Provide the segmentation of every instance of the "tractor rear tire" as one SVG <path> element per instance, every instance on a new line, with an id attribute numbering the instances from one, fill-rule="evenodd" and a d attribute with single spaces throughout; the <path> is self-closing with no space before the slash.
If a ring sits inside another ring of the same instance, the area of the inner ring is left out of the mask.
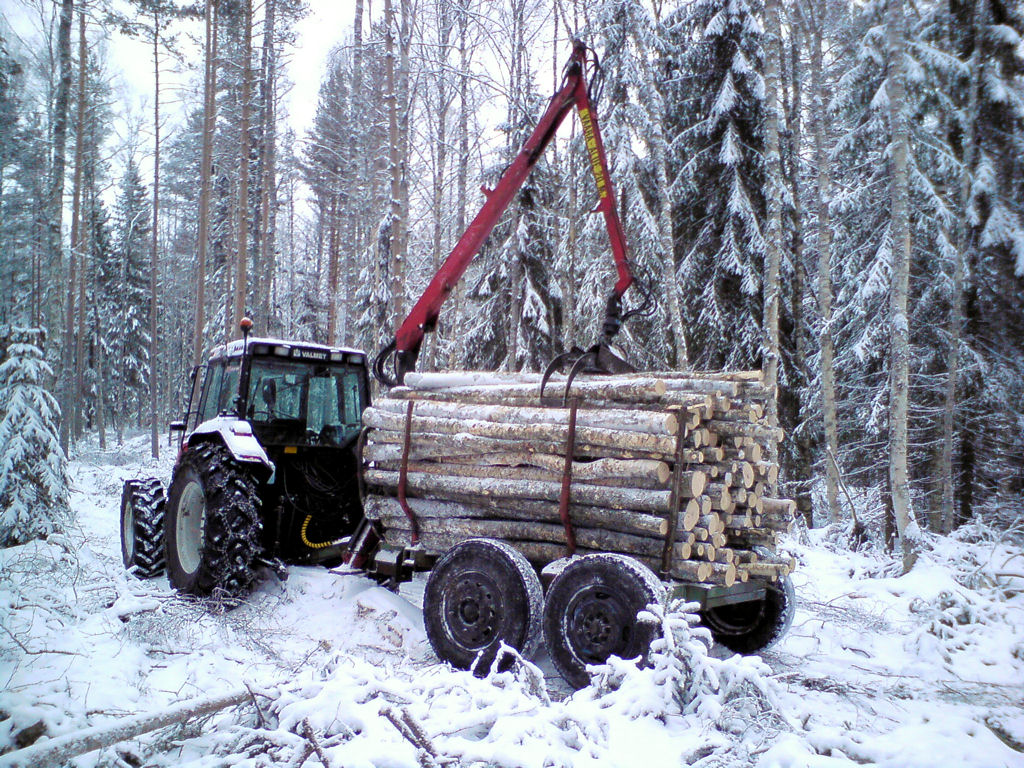
<path id="1" fill-rule="evenodd" d="M 181 592 L 192 595 L 237 598 L 250 593 L 256 579 L 256 560 L 261 550 L 260 541 L 262 527 L 257 480 L 248 466 L 236 460 L 224 446 L 214 443 L 203 443 L 186 450 L 176 466 L 169 491 L 165 523 L 168 573 L 171 585 Z"/>
<path id="2" fill-rule="evenodd" d="M 586 666 L 602 664 L 612 655 L 627 659 L 640 657 L 645 664 L 651 643 L 657 635 L 658 627 L 637 621 L 637 614 L 649 605 L 663 602 L 665 587 L 649 568 L 631 557 L 610 553 L 590 554 L 570 561 L 549 586 L 545 601 L 543 622 L 544 640 L 552 661 L 566 682 L 578 690 L 591 681 Z"/>
<path id="3" fill-rule="evenodd" d="M 525 657 L 530 657 L 539 643 L 543 601 L 541 584 L 536 572 L 522 554 L 504 542 L 487 539 L 467 539 L 449 549 L 432 568 L 426 584 L 423 601 L 425 629 L 431 645 L 438 657 L 458 668 L 473 671 L 480 677 L 489 672 L 503 644 L 512 647 Z M 498 668 L 503 671 L 511 665 L 512 658 L 499 659 Z"/>
<path id="4" fill-rule="evenodd" d="M 780 640 L 787 632 L 792 624 L 796 603 L 795 592 L 788 575 L 778 583 L 768 583 L 764 600 L 746 602 L 704 610 L 701 614 L 702 623 L 710 630 L 715 640 L 728 649 L 741 654 L 751 654 L 769 648 Z"/>
<path id="5" fill-rule="evenodd" d="M 124 481 L 121 502 L 121 549 L 123 564 L 127 570 L 144 579 L 154 577 L 165 571 L 164 522 L 165 510 L 165 494 L 163 484 L 156 477 Z"/>

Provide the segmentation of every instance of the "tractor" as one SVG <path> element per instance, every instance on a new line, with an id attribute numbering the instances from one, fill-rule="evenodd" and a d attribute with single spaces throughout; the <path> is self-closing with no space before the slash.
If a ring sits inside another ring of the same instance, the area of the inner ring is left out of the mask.
<path id="1" fill-rule="evenodd" d="M 159 478 L 129 480 L 124 484 L 121 507 L 122 558 L 126 567 L 145 578 L 166 570 L 172 585 L 184 594 L 237 596 L 250 590 L 260 565 L 280 568 L 283 562 L 337 564 L 343 559 L 342 541 L 352 533 L 362 516 L 358 493 L 358 470 L 354 447 L 361 430 L 361 415 L 370 395 L 365 353 L 355 350 L 313 344 L 247 337 L 252 324 L 244 321 L 245 338 L 214 349 L 207 362 L 192 370 L 190 396 L 185 418 L 170 425 L 179 435 L 180 451 L 166 494 Z"/>

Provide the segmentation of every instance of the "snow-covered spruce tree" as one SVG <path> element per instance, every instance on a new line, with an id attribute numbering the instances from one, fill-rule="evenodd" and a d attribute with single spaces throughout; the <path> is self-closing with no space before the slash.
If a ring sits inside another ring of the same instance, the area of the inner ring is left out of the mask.
<path id="1" fill-rule="evenodd" d="M 955 21 L 951 26 L 956 57 L 965 62 L 978 83 L 976 113 L 967 115 L 958 149 L 965 158 L 969 140 L 974 145 L 966 219 L 963 346 L 965 350 L 957 416 L 956 512 L 948 527 L 982 515 L 1006 525 L 1019 518 L 1020 500 L 1024 485 L 1024 439 L 1020 426 L 1024 418 L 1024 385 L 1019 371 L 1024 370 L 1024 205 L 1024 44 L 1024 9 L 1014 0 L 964 0 L 953 5 Z"/>
<path id="2" fill-rule="evenodd" d="M 892 278 L 893 248 L 892 232 L 893 128 L 890 99 L 892 62 L 886 48 L 886 0 L 873 0 L 852 9 L 848 24 L 848 58 L 854 62 L 839 79 L 829 108 L 838 131 L 832 166 L 837 183 L 830 206 L 834 228 L 834 277 L 836 289 L 834 319 L 841 464 L 861 482 L 887 490 L 889 483 L 884 459 L 889 433 L 889 395 L 891 331 L 889 304 Z M 950 303 L 949 269 L 953 256 L 951 240 L 954 218 L 949 191 L 955 188 L 956 167 L 948 143 L 949 128 L 956 115 L 948 94 L 954 91 L 955 62 L 927 40 L 931 25 L 925 19 L 909 32 L 902 59 L 907 76 L 904 96 L 907 131 L 908 226 L 912 245 L 908 296 L 909 338 L 909 373 L 908 460 L 915 506 L 933 494 L 937 418 L 945 334 Z"/>
<path id="3" fill-rule="evenodd" d="M 53 373 L 37 344 L 43 339 L 41 331 L 26 330 L 12 332 L 12 342 L 6 352 L 6 358 L 0 366 L 0 547 L 16 545 L 62 530 L 70 518 L 65 457 L 58 440 L 59 407 L 54 397 L 46 388 L 46 382 L 53 382 Z"/>
<path id="4" fill-rule="evenodd" d="M 554 274 L 555 250 L 554 232 L 560 184 L 551 163 L 551 148 L 536 165 L 480 252 L 481 274 L 467 294 L 469 299 L 481 304 L 471 315 L 473 324 L 466 335 L 465 360 L 471 368 L 514 370 L 542 370 L 561 346 L 561 294 Z M 495 185 L 501 173 L 517 154 L 532 132 L 548 101 L 534 90 L 524 49 L 518 51 L 510 78 L 519 85 L 512 88 L 512 93 L 521 94 L 510 103 L 508 120 L 504 126 L 508 139 L 500 157 L 500 165 L 491 169 L 488 186 Z"/>
<path id="5" fill-rule="evenodd" d="M 698 0 L 666 18 L 666 38 L 670 44 L 661 52 L 666 84 L 668 135 L 673 147 L 672 166 L 675 183 L 676 252 L 690 359 L 694 366 L 716 368 L 757 367 L 760 362 L 762 315 L 762 275 L 765 247 L 763 235 L 765 174 L 763 126 L 765 93 L 761 70 L 763 32 L 756 4 L 747 0 Z"/>
<path id="6" fill-rule="evenodd" d="M 598 5 L 593 16 L 594 38 L 601 48 L 605 83 L 603 101 L 596 106 L 601 119 L 601 127 L 632 267 L 640 283 L 626 295 L 627 309 L 642 301 L 641 289 L 652 289 L 657 300 L 657 311 L 646 317 L 635 316 L 624 328 L 620 338 L 631 361 L 643 367 L 685 366 L 688 359 L 674 259 L 669 148 L 665 127 L 666 102 L 659 87 L 662 79 L 655 54 L 664 47 L 661 26 L 642 2 L 608 0 Z M 607 297 L 616 278 L 603 217 L 592 216 L 586 225 L 587 257 L 596 263 L 585 271 L 583 292 L 586 320 L 592 324 L 589 339 L 598 337 Z M 583 171 L 580 188 L 585 210 L 592 210 L 595 190 L 583 141 L 577 147 Z"/>
<path id="7" fill-rule="evenodd" d="M 470 368 L 517 370 L 542 370 L 551 359 L 560 345 L 561 327 L 561 295 L 553 271 L 555 243 L 552 236 L 559 185 L 546 156 L 536 166 L 509 207 L 509 211 L 494 229 L 480 253 L 481 275 L 466 294 L 469 299 L 480 304 L 473 314 L 463 357 Z M 492 168 L 490 184 L 496 183 L 499 174 L 525 141 L 546 102 L 535 95 L 528 102 L 533 109 L 523 109 L 510 136 L 501 167 Z"/>
<path id="8" fill-rule="evenodd" d="M 150 202 L 137 165 L 129 158 L 115 207 L 115 239 L 114 254 L 117 267 L 104 287 L 105 293 L 112 309 L 117 341 L 110 362 L 114 379 L 113 397 L 119 406 L 114 409 L 115 425 L 120 439 L 126 421 L 141 411 L 149 367 L 149 264 Z"/>

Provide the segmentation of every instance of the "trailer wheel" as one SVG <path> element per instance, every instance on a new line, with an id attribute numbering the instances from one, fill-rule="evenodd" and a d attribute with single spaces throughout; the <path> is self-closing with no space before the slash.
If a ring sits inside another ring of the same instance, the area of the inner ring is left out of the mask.
<path id="1" fill-rule="evenodd" d="M 141 578 L 150 578 L 161 574 L 165 569 L 164 530 L 165 496 L 163 485 L 157 477 L 124 481 L 121 502 L 121 551 L 124 567 Z"/>
<path id="2" fill-rule="evenodd" d="M 701 614 L 702 622 L 710 631 L 717 642 L 736 653 L 750 654 L 769 648 L 781 639 L 791 626 L 796 603 L 795 593 L 790 577 L 785 577 L 778 583 L 767 583 L 765 599 L 706 609 Z"/>
<path id="3" fill-rule="evenodd" d="M 204 443 L 189 449 L 182 457 L 176 467 L 169 491 L 165 524 L 168 575 L 172 586 L 184 593 L 202 596 L 211 595 L 237 597 L 249 593 L 255 581 L 256 558 L 260 551 L 261 520 L 259 516 L 260 502 L 256 480 L 246 466 L 236 460 L 224 446 L 213 443 Z"/>
<path id="4" fill-rule="evenodd" d="M 590 683 L 586 666 L 604 663 L 612 655 L 627 658 L 645 657 L 657 632 L 657 626 L 637 623 L 637 614 L 649 605 L 663 601 L 664 587 L 652 571 L 634 559 L 623 554 L 592 554 L 572 561 L 553 579 L 546 596 L 543 624 L 545 642 L 554 665 L 569 684 L 578 689 Z"/>
<path id="5" fill-rule="evenodd" d="M 503 643 L 530 657 L 539 642 L 542 611 L 542 591 L 538 575 L 522 554 L 504 542 L 487 539 L 468 539 L 449 549 L 435 564 L 428 578 L 423 599 L 425 627 L 430 644 L 439 658 L 461 669 L 472 669 L 481 676 L 489 671 Z M 502 660 L 498 666 L 505 669 L 512 660 Z"/>

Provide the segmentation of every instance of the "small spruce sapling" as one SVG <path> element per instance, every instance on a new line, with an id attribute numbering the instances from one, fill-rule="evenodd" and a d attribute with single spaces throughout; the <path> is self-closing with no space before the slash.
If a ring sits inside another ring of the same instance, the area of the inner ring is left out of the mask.
<path id="1" fill-rule="evenodd" d="M 70 520 L 66 458 L 58 442 L 59 407 L 54 397 L 46 388 L 45 383 L 53 380 L 53 373 L 34 340 L 42 334 L 36 330 L 16 334 L 15 342 L 7 348 L 7 358 L 0 366 L 0 547 L 13 546 L 60 531 Z"/>

